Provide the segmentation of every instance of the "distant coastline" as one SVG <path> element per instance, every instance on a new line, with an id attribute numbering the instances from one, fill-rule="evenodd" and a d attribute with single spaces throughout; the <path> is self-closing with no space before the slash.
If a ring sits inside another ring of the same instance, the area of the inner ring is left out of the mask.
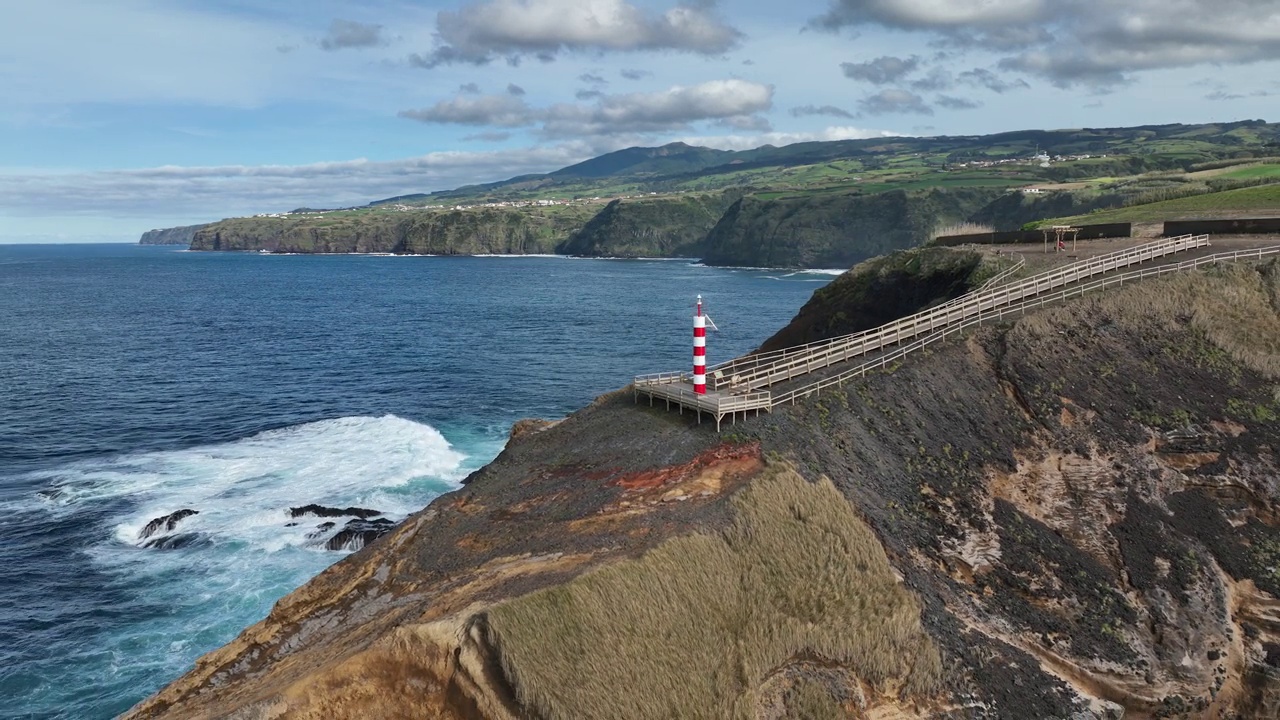
<path id="1" fill-rule="evenodd" d="M 199 230 L 208 226 L 208 224 L 193 225 L 150 230 L 142 234 L 138 244 L 145 245 L 182 245 L 191 246 L 194 234 Z"/>

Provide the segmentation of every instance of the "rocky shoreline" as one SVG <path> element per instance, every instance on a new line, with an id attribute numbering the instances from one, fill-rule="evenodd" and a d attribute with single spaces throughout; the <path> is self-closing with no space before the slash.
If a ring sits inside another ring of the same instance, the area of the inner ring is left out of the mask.
<path id="1" fill-rule="evenodd" d="M 384 516 L 382 511 L 356 507 L 338 508 L 310 504 L 291 508 L 285 514 L 290 521 L 282 523 L 282 527 L 298 526 L 305 519 L 322 519 L 307 536 L 314 546 L 334 551 L 354 551 L 392 531 L 398 523 Z M 138 534 L 139 547 L 158 550 L 168 550 L 207 545 L 211 543 L 209 538 L 198 532 L 179 532 L 176 527 L 185 519 L 199 514 L 198 510 L 186 508 L 150 520 Z M 347 519 L 340 529 L 337 520 Z"/>

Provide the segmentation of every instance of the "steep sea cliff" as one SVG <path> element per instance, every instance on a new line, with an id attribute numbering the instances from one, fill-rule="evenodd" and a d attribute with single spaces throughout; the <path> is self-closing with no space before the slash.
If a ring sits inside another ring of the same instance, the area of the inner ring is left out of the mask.
<path id="1" fill-rule="evenodd" d="M 190 248 L 208 251 L 260 251 L 290 253 L 382 253 L 448 255 L 516 254 L 557 254 L 591 257 L 663 258 L 695 257 L 711 265 L 749 267 L 842 268 L 876 255 L 925 243 L 939 226 L 967 219 L 1002 193 L 988 187 L 870 193 L 807 194 L 766 199 L 736 190 L 528 207 L 480 206 L 447 210 L 360 210 L 228 219 L 196 229 Z"/>
<path id="2" fill-rule="evenodd" d="M 156 229 L 144 232 L 139 241 L 140 245 L 190 245 L 196 232 L 205 227 L 205 223 L 196 225 L 184 226 L 162 229 Z"/>
<path id="3" fill-rule="evenodd" d="M 829 194 L 809 193 L 770 199 L 748 195 L 730 207 L 707 237 L 704 261 L 715 266 L 846 267 L 884 253 L 923 244 L 942 226 L 965 220 L 1004 192 L 989 188 L 960 188 L 916 191 L 899 190 L 875 194 Z"/>
<path id="4" fill-rule="evenodd" d="M 498 458 L 376 543 L 340 562 L 277 604 L 270 616 L 136 709 L 128 717 L 451 718 L 995 717 L 999 718 L 1274 717 L 1280 709 L 1280 491 L 1280 267 L 1273 263 L 1210 269 L 1144 282 L 980 329 L 828 392 L 717 433 L 692 418 L 613 392 L 557 423 L 524 423 Z M 826 311 L 867 318 L 868 293 L 833 292 Z M 808 319 L 806 337 L 850 328 Z M 948 283 L 917 283 L 941 301 L 955 290 Z"/>

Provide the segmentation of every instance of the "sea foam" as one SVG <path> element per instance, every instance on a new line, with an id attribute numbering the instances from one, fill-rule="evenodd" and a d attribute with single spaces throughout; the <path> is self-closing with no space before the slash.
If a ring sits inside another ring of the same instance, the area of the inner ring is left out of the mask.
<path id="1" fill-rule="evenodd" d="M 131 696 L 139 686 L 154 687 L 155 677 L 170 678 L 189 668 L 199 655 L 231 640 L 240 630 L 263 618 L 277 600 L 341 557 L 306 536 L 327 518 L 289 518 L 289 508 L 312 503 L 341 507 L 355 506 L 378 510 L 397 521 L 453 488 L 477 461 L 458 451 L 433 427 L 391 415 L 379 417 L 343 417 L 263 432 L 234 442 L 74 462 L 37 474 L 39 494 L 26 504 L 25 512 L 48 513 L 72 522 L 95 518 L 98 540 L 84 551 L 107 580 L 104 590 L 120 596 L 114 623 L 91 642 L 94 653 L 46 665 L 41 671 L 47 681 L 68 691 L 50 690 L 47 702 L 75 704 L 75 687 L 94 687 L 106 699 Z M 168 551 L 141 547 L 139 531 L 149 520 L 185 508 L 200 512 L 182 519 L 171 533 L 198 533 L 203 543 Z"/>

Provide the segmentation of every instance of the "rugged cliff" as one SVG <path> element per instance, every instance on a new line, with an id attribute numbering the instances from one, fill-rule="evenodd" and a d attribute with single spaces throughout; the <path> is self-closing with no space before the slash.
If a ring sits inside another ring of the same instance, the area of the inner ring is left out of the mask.
<path id="1" fill-rule="evenodd" d="M 1026 194 L 1019 192 L 1006 193 L 975 213 L 970 219 L 974 223 L 988 225 L 997 230 L 1018 230 L 1026 224 L 1050 218 L 1078 215 L 1122 206 L 1125 198 L 1119 193 L 1088 190 L 1084 191 L 1063 191 L 1040 194 Z"/>
<path id="2" fill-rule="evenodd" d="M 917 245 L 932 237 L 937 226 L 965 219 L 999 194 L 990 187 L 889 192 L 870 195 L 811 194 L 771 199 L 742 195 L 740 190 L 620 200 L 603 205 L 591 203 L 525 208 L 482 207 L 463 210 L 397 212 L 386 208 L 270 217 L 234 218 L 204 226 L 194 234 L 191 249 L 309 253 L 377 252 L 431 254 L 563 254 L 596 257 L 702 257 L 707 264 L 770 267 L 844 267 L 881 253 Z"/>
<path id="3" fill-rule="evenodd" d="M 129 714 L 134 718 L 608 718 L 955 717 L 1032 718 L 1277 717 L 1280 697 L 1280 267 L 1221 268 L 1144 282 L 988 327 L 813 399 L 737 424 L 722 436 L 689 417 L 616 392 L 558 423 L 522 423 L 499 458 L 389 534 L 339 563 L 278 603 L 270 616 Z"/>
<path id="4" fill-rule="evenodd" d="M 463 254 L 549 254 L 598 210 L 599 206 L 564 206 L 542 209 L 481 208 L 465 210 L 399 213 L 391 211 L 231 219 L 211 224 L 196 232 L 191 247 L 195 250 L 227 250 L 311 253 L 394 253 L 450 255 Z"/>
<path id="5" fill-rule="evenodd" d="M 688 257 L 701 258 L 707 235 L 739 193 L 712 193 L 705 194 L 634 200 L 614 200 L 557 248 L 557 253 L 593 257 Z"/>
<path id="6" fill-rule="evenodd" d="M 195 233 L 206 226 L 205 224 L 185 226 L 163 229 L 156 229 L 145 232 L 140 238 L 139 245 L 190 245 Z"/>
<path id="7" fill-rule="evenodd" d="M 1009 259 L 1003 262 L 977 252 L 931 247 L 899 251 L 861 263 L 814 293 L 791 322 L 763 343 L 760 350 L 772 351 L 874 328 L 941 302 L 951 300 L 972 290 L 1013 261 Z"/>
<path id="8" fill-rule="evenodd" d="M 760 196 L 746 196 L 731 206 L 707 237 L 704 263 L 727 266 L 808 267 L 844 268 L 883 253 L 919 245 L 932 237 L 938 227 L 964 220 L 1003 192 L 993 188 L 955 188 L 912 191 L 899 190 L 869 195 L 812 193 L 768 199 Z"/>

